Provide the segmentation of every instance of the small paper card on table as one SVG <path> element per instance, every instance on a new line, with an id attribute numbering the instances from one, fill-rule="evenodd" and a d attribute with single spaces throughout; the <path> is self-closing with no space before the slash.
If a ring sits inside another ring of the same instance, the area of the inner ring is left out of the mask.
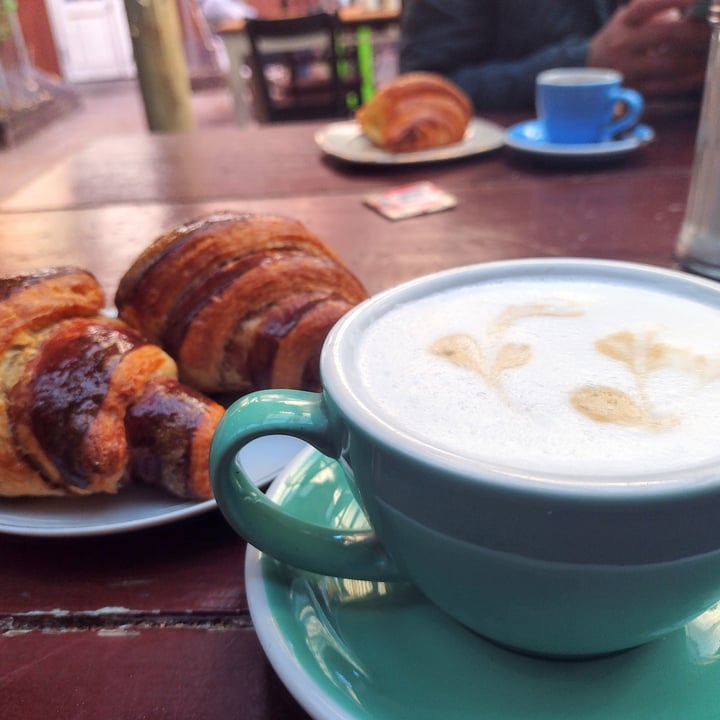
<path id="1" fill-rule="evenodd" d="M 457 205 L 457 200 L 455 196 L 443 190 L 430 181 L 402 185 L 377 193 L 369 194 L 362 199 L 364 203 L 389 219 L 396 220 L 447 210 Z"/>

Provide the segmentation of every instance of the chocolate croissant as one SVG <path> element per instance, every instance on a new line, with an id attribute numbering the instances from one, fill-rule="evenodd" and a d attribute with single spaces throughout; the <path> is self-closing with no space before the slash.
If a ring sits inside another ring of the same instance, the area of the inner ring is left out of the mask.
<path id="1" fill-rule="evenodd" d="M 276 216 L 225 212 L 203 217 L 178 227 L 158 238 L 145 250 L 121 279 L 115 298 L 120 317 L 166 350 L 177 362 L 181 380 L 205 393 L 235 395 L 268 387 L 319 389 L 318 364 L 320 349 L 329 329 L 342 315 L 368 295 L 362 285 L 329 248 L 297 220 Z"/>
<path id="2" fill-rule="evenodd" d="M 414 72 L 400 75 L 381 88 L 373 98 L 357 110 L 356 118 L 365 135 L 377 146 L 391 153 L 409 152 L 440 147 L 462 141 L 473 112 L 473 106 L 468 97 L 454 84 L 437 74 L 424 72 Z"/>
<path id="3" fill-rule="evenodd" d="M 210 438 L 223 412 L 221 406 L 176 382 L 177 368 L 171 357 L 122 321 L 98 314 L 105 297 L 91 273 L 73 268 L 61 268 L 0 280 L 0 316 L 3 320 L 0 349 L 0 496 L 80 495 L 115 492 L 135 480 L 153 483 L 181 497 L 196 499 L 211 498 L 207 466 Z M 155 454 L 154 465 L 146 460 L 149 447 Z"/>

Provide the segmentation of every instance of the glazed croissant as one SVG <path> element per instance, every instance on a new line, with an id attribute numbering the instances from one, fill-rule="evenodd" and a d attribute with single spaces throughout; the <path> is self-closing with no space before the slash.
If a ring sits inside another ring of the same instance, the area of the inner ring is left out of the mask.
<path id="1" fill-rule="evenodd" d="M 319 389 L 318 364 L 320 349 L 329 329 L 344 313 L 367 296 L 362 285 L 329 248 L 298 221 L 278 216 L 224 212 L 203 217 L 170 231 L 152 242 L 122 278 L 115 297 L 120 317 L 163 348 L 177 361 L 181 380 L 209 394 L 240 393 L 268 387 Z"/>
<path id="2" fill-rule="evenodd" d="M 175 362 L 163 350 L 148 341 L 122 321 L 99 314 L 104 302 L 103 292 L 92 274 L 78 268 L 58 268 L 0 280 L 0 496 L 81 495 L 116 492 L 128 483 L 139 480 L 159 486 L 182 498 L 203 499 L 211 497 L 207 467 L 210 440 L 223 411 L 222 407 L 178 382 Z"/>
<path id="3" fill-rule="evenodd" d="M 456 86 L 438 74 L 423 72 L 414 72 L 400 75 L 380 89 L 372 99 L 356 111 L 356 118 L 365 135 L 376 145 L 389 152 L 398 153 L 429 149 L 460 142 L 463 138 L 473 113 L 472 101 Z"/>

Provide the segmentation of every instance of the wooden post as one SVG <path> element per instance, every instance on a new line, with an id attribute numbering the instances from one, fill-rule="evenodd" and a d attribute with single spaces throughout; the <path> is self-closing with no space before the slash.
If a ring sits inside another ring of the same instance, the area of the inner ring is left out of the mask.
<path id="1" fill-rule="evenodd" d="M 191 130 L 194 125 L 190 101 L 191 91 L 176 0 L 124 0 L 133 46 L 134 55 L 148 126 L 152 132 L 167 132 Z"/>

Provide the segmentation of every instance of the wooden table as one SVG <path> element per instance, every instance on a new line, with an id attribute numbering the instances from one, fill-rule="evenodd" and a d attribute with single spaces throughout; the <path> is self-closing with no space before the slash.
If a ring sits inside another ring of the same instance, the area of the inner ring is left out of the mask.
<path id="1" fill-rule="evenodd" d="M 280 212 L 301 219 L 338 252 L 372 292 L 414 276 L 460 264 L 526 256 L 574 256 L 616 258 L 673 266 L 673 246 L 683 216 L 697 121 L 695 115 L 662 115 L 653 120 L 657 142 L 622 162 L 585 168 L 538 165 L 501 150 L 461 162 L 393 170 L 353 168 L 323 159 L 311 142 L 317 123 L 171 136 L 128 136 L 96 141 L 0 203 L 0 258 L 5 274 L 61 262 L 83 265 L 99 275 L 110 297 L 119 277 L 138 252 L 169 225 L 214 208 Z M 243 574 L 245 543 L 231 532 L 217 512 L 151 529 L 93 538 L 37 539 L 0 534 L 0 705 L 4 719 L 237 718 L 256 720 L 308 718 L 282 685 L 263 655 L 248 613 Z M 392 223 L 362 205 L 365 192 L 420 179 L 432 180 L 456 194 L 460 204 L 451 211 Z"/>

